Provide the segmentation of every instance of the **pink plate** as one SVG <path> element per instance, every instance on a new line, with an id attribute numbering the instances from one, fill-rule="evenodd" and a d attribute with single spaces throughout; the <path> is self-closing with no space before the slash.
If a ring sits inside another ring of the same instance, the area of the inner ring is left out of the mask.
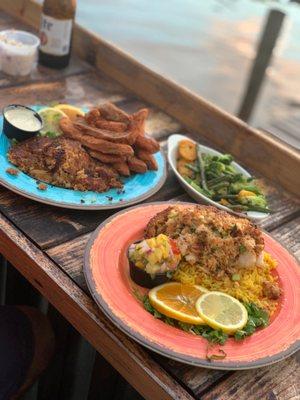
<path id="1" fill-rule="evenodd" d="M 276 314 L 269 326 L 258 331 L 250 337 L 239 343 L 230 338 L 225 345 L 220 347 L 227 353 L 226 359 L 210 361 L 206 360 L 207 341 L 201 337 L 190 334 L 168 325 L 155 318 L 143 308 L 142 304 L 138 301 L 135 294 L 136 290 L 143 292 L 142 288 L 136 285 L 130 280 L 128 263 L 126 255 L 129 244 L 142 238 L 145 227 L 150 218 L 173 203 L 155 203 L 133 207 L 114 215 L 101 224 L 91 237 L 86 249 L 85 256 L 84 272 L 90 290 L 95 300 L 101 309 L 112 322 L 123 331 L 139 343 L 160 354 L 184 363 L 204 367 L 220 369 L 247 369 L 265 366 L 279 361 L 291 355 L 300 348 L 300 271 L 296 260 L 276 241 L 270 236 L 264 233 L 265 248 L 278 262 L 277 272 L 279 276 L 279 281 L 283 294 Z M 175 203 L 184 207 L 192 205 L 188 203 Z"/>

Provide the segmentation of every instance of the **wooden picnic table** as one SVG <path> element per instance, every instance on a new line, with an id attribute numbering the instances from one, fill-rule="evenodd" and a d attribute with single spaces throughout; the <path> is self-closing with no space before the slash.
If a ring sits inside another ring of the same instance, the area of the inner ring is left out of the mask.
<path id="1" fill-rule="evenodd" d="M 299 399 L 300 366 L 297 354 L 272 366 L 253 370 L 234 372 L 203 369 L 181 364 L 148 351 L 125 335 L 102 314 L 90 296 L 82 271 L 84 249 L 91 232 L 114 211 L 88 211 L 70 210 L 41 204 L 15 194 L 0 186 L 0 252 L 94 347 L 145 399 L 199 399 L 204 400 L 225 399 Z M 28 78 L 16 78 L 0 75 L 0 108 L 10 103 L 31 104 L 46 104 L 57 101 L 87 107 L 106 101 L 111 101 L 130 113 L 144 106 L 151 109 L 146 131 L 155 137 L 165 149 L 168 134 L 178 132 L 198 137 L 198 133 L 186 127 L 166 113 L 143 100 L 118 82 L 74 56 L 69 67 L 62 72 L 40 67 Z M 262 181 L 269 196 L 270 206 L 275 212 L 260 224 L 299 258 L 300 208 L 297 196 L 265 177 L 259 171 L 251 169 Z M 166 201 L 171 200 L 192 201 L 179 185 L 170 169 L 167 180 L 162 189 L 146 201 Z M 34 29 L 0 10 L 0 30 L 9 28 Z M 205 145 L 210 143 L 207 136 L 200 139 Z M 247 159 L 242 159 L 243 164 L 247 166 Z"/>

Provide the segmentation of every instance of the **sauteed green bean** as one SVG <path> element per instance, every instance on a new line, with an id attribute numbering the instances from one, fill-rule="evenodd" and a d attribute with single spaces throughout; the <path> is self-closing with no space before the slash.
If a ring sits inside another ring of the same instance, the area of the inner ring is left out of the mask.
<path id="1" fill-rule="evenodd" d="M 253 177 L 247 177 L 237 171 L 232 164 L 233 160 L 232 156 L 228 154 L 218 156 L 205 153 L 201 146 L 189 141 L 185 140 L 179 143 L 177 168 L 179 172 L 183 177 L 194 189 L 213 200 L 237 212 L 255 211 L 267 213 L 270 212 L 265 195 L 263 193 Z M 187 153 L 187 148 L 182 151 L 183 146 L 189 145 L 188 149 L 191 153 Z M 193 150 L 192 146 L 196 147 Z M 187 154 L 190 157 L 186 158 Z"/>

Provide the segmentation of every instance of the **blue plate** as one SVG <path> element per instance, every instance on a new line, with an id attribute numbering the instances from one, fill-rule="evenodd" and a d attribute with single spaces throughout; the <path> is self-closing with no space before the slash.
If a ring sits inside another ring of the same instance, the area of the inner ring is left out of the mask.
<path id="1" fill-rule="evenodd" d="M 15 167 L 9 162 L 6 155 L 10 145 L 9 141 L 2 131 L 3 118 L 1 115 L 0 120 L 1 133 L 0 134 L 0 183 L 7 188 L 21 195 L 40 202 L 60 207 L 75 209 L 92 210 L 110 209 L 119 208 L 138 203 L 153 195 L 161 188 L 166 179 L 166 165 L 165 158 L 162 152 L 157 152 L 154 156 L 158 165 L 158 171 L 149 171 L 143 174 L 136 174 L 126 178 L 122 178 L 124 185 L 122 193 L 116 189 L 111 189 L 104 193 L 100 193 L 89 191 L 85 192 L 62 188 L 47 184 L 47 190 L 42 191 L 37 188 L 37 180 L 20 171 L 17 176 L 13 176 L 6 172 L 7 168 Z M 33 106 L 32 108 L 38 111 L 45 106 Z"/>

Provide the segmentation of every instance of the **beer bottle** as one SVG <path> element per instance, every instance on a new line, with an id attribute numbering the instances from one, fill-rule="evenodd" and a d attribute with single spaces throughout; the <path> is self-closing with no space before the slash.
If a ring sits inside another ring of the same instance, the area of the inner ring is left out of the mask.
<path id="1" fill-rule="evenodd" d="M 39 63 L 48 67 L 60 69 L 66 67 L 69 63 L 71 48 L 71 43 L 72 31 L 76 9 L 76 0 L 44 0 L 41 18 L 40 36 L 41 44 L 39 50 Z"/>

